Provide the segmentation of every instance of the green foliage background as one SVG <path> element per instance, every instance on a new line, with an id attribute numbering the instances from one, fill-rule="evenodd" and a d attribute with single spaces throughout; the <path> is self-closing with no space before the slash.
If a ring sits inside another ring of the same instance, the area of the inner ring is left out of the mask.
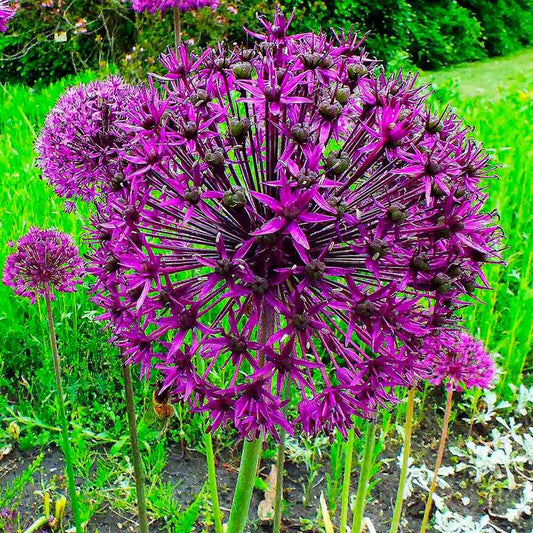
<path id="1" fill-rule="evenodd" d="M 533 3 L 528 0 L 367 0 L 287 0 L 280 3 L 287 12 L 295 9 L 294 31 L 333 27 L 348 31 L 352 27 L 361 34 L 368 32 L 367 47 L 373 55 L 393 66 L 406 63 L 425 69 L 431 69 L 510 53 L 533 42 Z M 19 12 L 13 20 L 8 34 L 0 37 L 0 81 L 14 81 L 32 84 L 39 82 L 47 83 L 66 75 L 90 68 L 99 69 L 108 64 L 116 64 L 130 78 L 141 78 L 148 69 L 153 70 L 160 52 L 173 42 L 171 14 L 135 14 L 126 0 L 73 0 L 57 8 L 59 0 L 21 0 Z M 186 13 L 183 18 L 184 38 L 196 45 L 203 45 L 225 39 L 231 42 L 246 39 L 243 26 L 258 30 L 257 12 L 272 14 L 276 4 L 265 0 L 221 0 L 218 10 L 214 13 L 209 9 Z"/>

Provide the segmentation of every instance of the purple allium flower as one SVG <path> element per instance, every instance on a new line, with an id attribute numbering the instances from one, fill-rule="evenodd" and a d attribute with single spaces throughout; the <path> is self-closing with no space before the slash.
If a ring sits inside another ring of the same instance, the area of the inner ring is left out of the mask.
<path id="1" fill-rule="evenodd" d="M 209 6 L 212 10 L 216 10 L 219 2 L 218 0 L 132 0 L 132 7 L 138 12 L 147 11 L 151 13 L 158 11 L 164 12 L 168 10 L 176 7 L 183 12 L 194 10 L 198 10 Z"/>
<path id="2" fill-rule="evenodd" d="M 486 350 L 481 341 L 475 339 L 468 333 L 461 331 L 451 333 L 432 339 L 428 346 L 430 364 L 433 376 L 430 380 L 431 383 L 438 385 L 445 382 L 447 387 L 460 392 L 465 388 L 470 389 L 476 387 L 483 389 L 491 388 L 494 384 L 495 374 L 495 363 L 493 358 Z"/>
<path id="3" fill-rule="evenodd" d="M 16 251 L 7 258 L 3 275 L 3 282 L 14 289 L 16 294 L 29 298 L 34 304 L 38 295 L 53 297 L 53 289 L 62 292 L 74 292 L 84 273 L 83 263 L 71 236 L 53 229 L 46 230 L 34 227 L 15 244 Z"/>
<path id="4" fill-rule="evenodd" d="M 4 533 L 16 533 L 18 529 L 17 525 L 18 513 L 19 512 L 15 509 L 4 508 L 0 510 L 0 525 Z"/>
<path id="5" fill-rule="evenodd" d="M 211 416 L 212 430 L 231 422 L 246 439 L 300 427 L 307 433 L 346 431 L 358 416 L 372 418 L 381 405 L 396 401 L 394 387 L 411 386 L 425 368 L 423 339 L 457 326 L 456 312 L 475 288 L 487 288 L 482 264 L 499 261 L 500 233 L 494 214 L 484 212 L 485 196 L 480 181 L 491 174 L 486 153 L 470 139 L 460 120 L 450 110 L 435 116 L 426 104 L 427 92 L 409 75 L 384 76 L 353 33 L 288 35 L 290 23 L 279 11 L 273 23 L 263 20 L 265 35 L 251 34 L 256 41 L 249 49 L 218 46 L 195 56 L 184 44 L 161 60 L 168 71 L 159 92 L 150 86 L 130 109 L 126 124 L 134 137 L 124 157 L 125 186 L 115 195 L 99 205 L 92 222 L 92 271 L 97 277 L 95 300 L 106 310 L 102 318 L 110 322 L 115 341 L 131 363 L 140 363 L 145 375 L 155 366 L 164 374 L 164 390 Z M 298 406 L 298 415 L 284 414 L 285 390 Z"/>
<path id="6" fill-rule="evenodd" d="M 108 192 L 114 190 L 124 179 L 122 169 L 117 159 L 122 150 L 128 134 L 117 125 L 129 99 L 134 97 L 135 89 L 129 86 L 119 77 L 111 77 L 103 81 L 96 81 L 70 88 L 64 93 L 48 116 L 35 147 L 39 155 L 37 162 L 43 171 L 43 176 L 54 188 L 57 194 L 66 198 L 80 198 L 86 201 L 93 201 L 100 192 Z"/>
<path id="7" fill-rule="evenodd" d="M 9 0 L 0 0 L 0 32 L 7 32 L 8 22 L 15 14 L 16 10 L 13 6 L 13 2 Z"/>

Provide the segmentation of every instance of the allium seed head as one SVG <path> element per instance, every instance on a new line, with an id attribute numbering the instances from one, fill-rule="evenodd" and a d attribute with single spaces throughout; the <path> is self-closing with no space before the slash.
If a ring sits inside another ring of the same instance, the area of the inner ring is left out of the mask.
<path id="1" fill-rule="evenodd" d="M 495 372 L 495 363 L 493 358 L 486 350 L 482 342 L 473 338 L 470 334 L 461 331 L 451 333 L 432 339 L 426 347 L 429 354 L 428 361 L 432 370 L 433 377 L 429 380 L 436 385 L 445 382 L 447 387 L 460 392 L 465 388 L 470 389 L 476 387 L 483 389 L 491 388 L 494 384 Z"/>
<path id="2" fill-rule="evenodd" d="M 100 193 L 112 191 L 121 186 L 124 179 L 123 169 L 118 160 L 118 155 L 122 154 L 128 133 L 120 128 L 120 120 L 130 98 L 134 97 L 135 90 L 126 84 L 118 77 L 111 77 L 103 81 L 98 81 L 70 88 L 61 97 L 54 108 L 49 114 L 36 144 L 36 149 L 39 154 L 37 164 L 43 169 L 43 176 L 54 188 L 57 194 L 66 198 L 80 198 L 86 201 L 93 201 Z"/>
<path id="3" fill-rule="evenodd" d="M 19 239 L 17 243 L 13 245 L 16 251 L 7 258 L 3 275 L 3 282 L 14 290 L 17 295 L 28 297 L 34 304 L 38 295 L 46 295 L 53 298 L 53 291 L 64 292 L 74 292 L 84 273 L 83 262 L 70 235 L 52 229 L 31 228 L 27 234 Z"/>
<path id="4" fill-rule="evenodd" d="M 424 368 L 422 339 L 456 326 L 455 310 L 465 305 L 465 294 L 488 285 L 480 267 L 485 263 L 499 261 L 500 232 L 493 214 L 486 213 L 480 180 L 490 174 L 487 155 L 468 136 L 459 119 L 449 111 L 438 117 L 438 128 L 426 104 L 427 92 L 415 86 L 415 76 L 385 76 L 368 57 L 355 34 L 288 34 L 290 23 L 279 11 L 272 23 L 261 18 L 266 34 L 250 34 L 256 41 L 250 48 L 225 48 L 222 44 L 195 56 L 184 44 L 161 60 L 167 69 L 160 92 L 147 88 L 145 100 L 130 107 L 128 120 L 135 137 L 127 154 L 126 187 L 99 209 L 93 220 L 92 272 L 98 277 L 95 299 L 104 309 L 115 339 L 130 363 L 140 363 L 145 374 L 155 366 L 164 374 L 163 386 L 176 400 L 187 401 L 194 410 L 210 413 L 212 430 L 231 422 L 246 439 L 268 433 L 277 438 L 279 429 L 345 434 L 357 416 L 372 418 L 381 405 L 396 401 L 392 392 L 396 386 L 411 386 Z M 284 414 L 285 390 L 299 403 L 297 416 Z"/>

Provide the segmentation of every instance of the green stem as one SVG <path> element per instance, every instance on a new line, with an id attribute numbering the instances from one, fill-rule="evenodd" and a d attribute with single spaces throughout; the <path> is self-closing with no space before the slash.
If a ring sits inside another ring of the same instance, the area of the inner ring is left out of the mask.
<path id="1" fill-rule="evenodd" d="M 24 533 L 34 533 L 48 524 L 48 517 L 43 516 L 39 518 L 34 522 L 25 530 L 24 529 Z"/>
<path id="2" fill-rule="evenodd" d="M 65 409 L 61 376 L 60 360 L 58 350 L 53 315 L 51 305 L 50 295 L 48 293 L 45 297 L 50 338 L 53 356 L 53 361 L 55 378 L 58 397 L 60 423 L 62 430 L 62 445 L 65 460 L 68 484 L 74 520 L 77 533 L 82 533 L 82 528 L 78 500 L 76 490 L 75 477 L 73 465 L 72 452 L 68 432 L 68 426 Z"/>
<path id="3" fill-rule="evenodd" d="M 348 519 L 349 499 L 351 480 L 352 464 L 355 433 L 353 429 L 350 429 L 348 435 L 348 440 L 345 449 L 345 467 L 344 471 L 342 495 L 341 506 L 340 533 L 346 533 Z"/>
<path id="4" fill-rule="evenodd" d="M 231 511 L 227 529 L 227 533 L 243 533 L 248 516 L 251 499 L 255 482 L 256 474 L 262 443 L 261 439 L 256 439 L 252 441 L 245 440 L 244 443 L 240 467 Z"/>
<path id="5" fill-rule="evenodd" d="M 280 442 L 278 446 L 278 450 L 276 464 L 277 468 L 276 477 L 276 490 L 274 506 L 274 512 L 273 533 L 280 533 L 281 529 L 282 507 L 283 483 L 283 474 L 285 454 L 285 445 L 286 431 L 281 430 Z"/>
<path id="6" fill-rule="evenodd" d="M 177 50 L 180 45 L 181 45 L 181 15 L 180 11 L 178 7 L 174 7 L 173 10 L 174 32 L 175 42 L 175 46 Z"/>
<path id="7" fill-rule="evenodd" d="M 208 478 L 210 493 L 213 509 L 213 514 L 215 529 L 216 533 L 223 533 L 222 518 L 219 502 L 217 486 L 217 481 L 211 433 L 206 432 L 205 437 L 206 457 L 208 469 Z"/>
<path id="8" fill-rule="evenodd" d="M 134 402 L 134 397 L 131 373 L 129 366 L 122 364 L 122 370 L 124 381 L 127 413 L 133 464 L 136 489 L 138 513 L 139 517 L 139 527 L 141 533 L 149 533 L 148 522 L 142 466 L 140 454 Z"/>
<path id="9" fill-rule="evenodd" d="M 447 436 L 452 404 L 453 386 L 450 386 L 447 393 L 447 399 L 441 437 L 432 483 L 429 492 L 421 528 L 420 533 L 425 533 L 427 528 L 433 500 L 433 495 L 436 489 L 438 474 L 443 458 Z"/>
<path id="10" fill-rule="evenodd" d="M 373 461 L 373 455 L 375 443 L 376 429 L 377 424 L 374 420 L 368 427 L 365 439 L 365 445 L 361 468 L 358 484 L 356 500 L 353 513 L 353 518 L 352 533 L 360 533 L 362 527 L 370 474 Z"/>
<path id="11" fill-rule="evenodd" d="M 408 470 L 409 461 L 411 450 L 412 431 L 416 388 L 413 387 L 409 390 L 407 406 L 406 420 L 404 428 L 404 438 L 402 464 L 399 481 L 395 505 L 390 531 L 390 533 L 397 533 L 399 527 L 403 505 L 405 484 Z"/>

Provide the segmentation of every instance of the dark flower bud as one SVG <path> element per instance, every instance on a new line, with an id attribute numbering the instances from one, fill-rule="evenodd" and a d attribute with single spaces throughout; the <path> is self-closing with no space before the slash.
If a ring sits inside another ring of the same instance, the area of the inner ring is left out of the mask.
<path id="1" fill-rule="evenodd" d="M 337 88 L 336 95 L 336 99 L 341 105 L 345 105 L 348 101 L 351 95 L 351 91 L 349 87 L 344 86 Z"/>
<path id="2" fill-rule="evenodd" d="M 206 152 L 205 160 L 210 166 L 215 167 L 223 167 L 225 163 L 225 158 L 224 153 L 222 149 L 217 149 L 215 150 L 210 150 Z"/>
<path id="3" fill-rule="evenodd" d="M 271 86 L 273 85 L 266 85 L 264 89 L 264 91 L 265 99 L 270 102 L 275 102 L 280 99 L 279 98 L 281 93 L 281 89 L 279 85 Z"/>
<path id="4" fill-rule="evenodd" d="M 233 67 L 233 73 L 237 79 L 250 79 L 252 74 L 253 66 L 247 61 L 237 62 Z"/>
<path id="5" fill-rule="evenodd" d="M 321 115 L 327 120 L 332 121 L 338 118 L 342 111 L 342 105 L 338 101 L 334 101 L 333 103 L 328 100 L 324 100 L 319 104 L 318 109 Z"/>
<path id="6" fill-rule="evenodd" d="M 429 159 L 426 164 L 425 166 L 425 170 L 426 174 L 430 176 L 434 176 L 438 174 L 442 171 L 442 166 L 438 163 L 435 161 L 431 159 Z"/>
<path id="7" fill-rule="evenodd" d="M 222 258 L 216 261 L 217 265 L 214 269 L 216 273 L 225 277 L 229 276 L 233 273 L 234 269 L 234 265 L 232 264 L 230 260 Z"/>
<path id="8" fill-rule="evenodd" d="M 425 272 L 430 269 L 429 260 L 428 256 L 423 253 L 417 255 L 411 260 L 410 264 L 411 268 L 418 271 Z"/>
<path id="9" fill-rule="evenodd" d="M 310 320 L 308 316 L 305 314 L 294 314 L 291 319 L 291 321 L 293 325 L 296 329 L 300 331 L 304 331 L 308 328 L 310 324 Z"/>
<path id="10" fill-rule="evenodd" d="M 259 276 L 256 276 L 254 280 L 251 284 L 251 289 L 254 294 L 259 295 L 264 295 L 269 289 L 269 283 L 267 279 Z"/>
<path id="11" fill-rule="evenodd" d="M 387 210 L 387 214 L 390 221 L 396 223 L 401 223 L 405 221 L 407 217 L 404 206 L 400 204 L 392 204 Z"/>
<path id="12" fill-rule="evenodd" d="M 192 311 L 186 309 L 181 312 L 178 317 L 177 322 L 178 328 L 184 330 L 188 330 L 194 327 L 196 323 L 196 317 Z"/>
<path id="13" fill-rule="evenodd" d="M 426 131 L 433 134 L 442 131 L 442 123 L 439 117 L 434 116 L 430 116 L 426 124 Z"/>
<path id="14" fill-rule="evenodd" d="M 458 186 L 454 193 L 454 196 L 458 199 L 463 197 L 466 193 L 466 188 L 461 186 Z"/>
<path id="15" fill-rule="evenodd" d="M 317 181 L 318 177 L 318 173 L 311 171 L 302 171 L 297 175 L 296 180 L 299 187 L 304 188 L 309 188 L 314 185 Z"/>
<path id="16" fill-rule="evenodd" d="M 190 99 L 193 104 L 199 106 L 207 104 L 209 102 L 210 98 L 206 90 L 202 89 L 200 89 L 191 95 Z"/>
<path id="17" fill-rule="evenodd" d="M 221 70 L 226 69 L 230 67 L 230 59 L 227 57 L 220 57 L 222 58 L 217 58 L 214 63 L 217 68 Z"/>
<path id="18" fill-rule="evenodd" d="M 123 219 L 129 224 L 134 224 L 138 222 L 139 220 L 139 213 L 135 207 L 131 206 L 127 206 L 123 213 Z"/>
<path id="19" fill-rule="evenodd" d="M 369 72 L 367 68 L 364 64 L 360 63 L 353 63 L 348 66 L 347 70 L 348 76 L 351 81 L 356 80 L 365 75 Z"/>
<path id="20" fill-rule="evenodd" d="M 251 124 L 249 119 L 245 117 L 231 117 L 229 124 L 229 131 L 232 136 L 237 137 L 244 137 L 248 132 L 250 128 Z"/>
<path id="21" fill-rule="evenodd" d="M 146 130 L 150 130 L 156 127 L 156 123 L 154 119 L 150 114 L 149 116 L 145 117 L 145 118 L 142 123 L 142 128 Z"/>
<path id="22" fill-rule="evenodd" d="M 199 189 L 195 187 L 186 191 L 184 195 L 184 199 L 188 202 L 193 205 L 197 204 L 200 200 L 201 194 Z"/>
<path id="23" fill-rule="evenodd" d="M 302 55 L 302 61 L 305 67 L 309 69 L 314 69 L 318 67 L 321 60 L 322 55 L 316 52 L 307 52 Z"/>
<path id="24" fill-rule="evenodd" d="M 310 135 L 310 129 L 307 125 L 299 124 L 295 124 L 291 129 L 291 134 L 296 142 L 300 144 L 305 143 L 309 139 Z"/>
<path id="25" fill-rule="evenodd" d="M 432 281 L 432 288 L 440 294 L 445 294 L 451 290 L 452 284 L 452 279 L 447 275 L 443 273 L 439 273 L 435 275 Z"/>
<path id="26" fill-rule="evenodd" d="M 454 278 L 459 277 L 462 273 L 462 269 L 460 265 L 456 263 L 453 263 L 448 266 L 447 273 L 450 277 Z"/>
<path id="27" fill-rule="evenodd" d="M 364 318 L 370 318 L 375 311 L 375 304 L 370 301 L 366 300 L 364 301 L 359 303 L 355 306 L 355 310 L 356 314 Z"/>
<path id="28" fill-rule="evenodd" d="M 104 264 L 104 268 L 107 273 L 112 273 L 118 271 L 120 265 L 118 259 L 113 255 L 109 255 L 106 259 Z"/>
<path id="29" fill-rule="evenodd" d="M 372 258 L 374 260 L 381 258 L 386 254 L 389 249 L 387 242 L 382 239 L 377 238 L 379 239 L 375 239 L 367 245 L 367 249 L 369 254 Z"/>
<path id="30" fill-rule="evenodd" d="M 225 192 L 223 198 L 222 203 L 226 208 L 235 209 L 240 209 L 244 207 L 247 202 L 245 190 L 241 187 L 236 186 L 231 189 Z"/>
<path id="31" fill-rule="evenodd" d="M 350 164 L 350 160 L 346 154 L 342 152 L 334 152 L 329 155 L 326 160 L 327 167 L 331 170 L 338 176 L 342 174 L 349 168 Z"/>
<path id="32" fill-rule="evenodd" d="M 446 224 L 446 220 L 444 216 L 440 216 L 437 220 L 437 225 L 442 226 L 444 226 L 443 227 L 435 231 L 435 235 L 437 239 L 443 238 L 445 239 L 450 237 L 450 229 Z"/>
<path id="33" fill-rule="evenodd" d="M 196 124 L 192 121 L 188 121 L 183 127 L 183 136 L 187 139 L 195 139 L 198 133 L 198 128 Z"/>
<path id="34" fill-rule="evenodd" d="M 126 181 L 125 177 L 122 174 L 118 173 L 111 179 L 110 184 L 110 189 L 116 192 L 122 189 L 125 185 Z"/>
<path id="35" fill-rule="evenodd" d="M 475 279 L 472 277 L 468 276 L 461 279 L 461 283 L 464 287 L 467 292 L 469 293 L 473 293 L 477 286 Z"/>
<path id="36" fill-rule="evenodd" d="M 325 271 L 326 266 L 322 261 L 314 259 L 309 262 L 306 266 L 305 271 L 307 275 L 311 280 L 316 281 L 322 279 Z"/>
<path id="37" fill-rule="evenodd" d="M 256 53 L 254 49 L 243 49 L 240 54 L 240 58 L 241 58 L 243 62 L 249 62 L 254 57 Z"/>
<path id="38" fill-rule="evenodd" d="M 270 233 L 268 234 L 256 236 L 256 241 L 261 244 L 269 247 L 275 244 L 277 239 L 277 237 L 275 233 Z"/>
<path id="39" fill-rule="evenodd" d="M 247 344 L 245 340 L 241 337 L 237 337 L 233 336 L 229 339 L 228 343 L 230 351 L 235 354 L 241 354 L 247 351 Z"/>
<path id="40" fill-rule="evenodd" d="M 348 211 L 349 207 L 347 202 L 345 201 L 340 197 L 336 196 L 333 196 L 328 199 L 328 204 L 335 208 L 338 216 L 342 216 L 343 215 Z"/>

